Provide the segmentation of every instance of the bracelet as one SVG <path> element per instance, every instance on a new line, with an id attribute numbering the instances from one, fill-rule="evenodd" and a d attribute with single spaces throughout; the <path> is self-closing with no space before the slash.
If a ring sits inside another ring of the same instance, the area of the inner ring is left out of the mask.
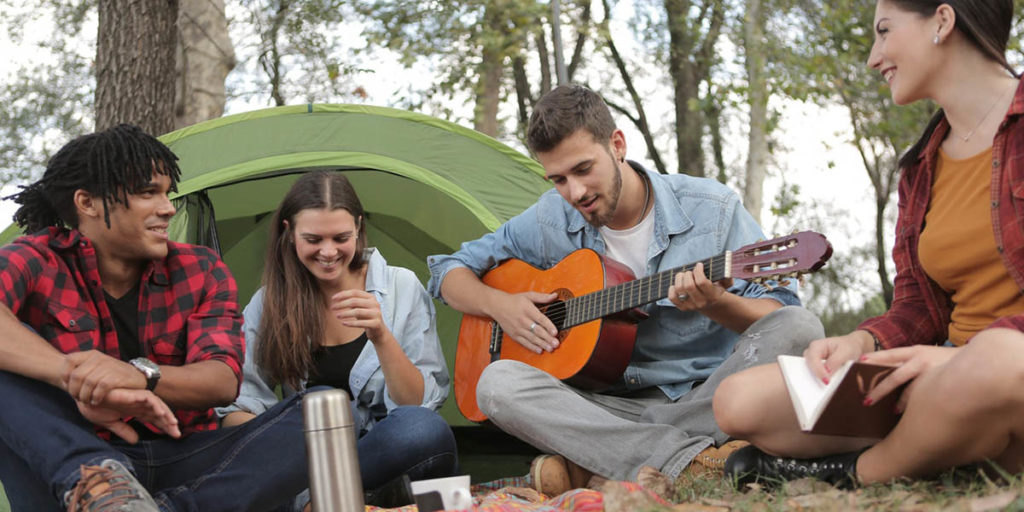
<path id="1" fill-rule="evenodd" d="M 885 350 L 885 348 L 881 343 L 878 338 L 875 334 L 869 331 L 868 331 L 871 336 L 872 336 L 874 344 L 874 351 L 880 351 Z"/>

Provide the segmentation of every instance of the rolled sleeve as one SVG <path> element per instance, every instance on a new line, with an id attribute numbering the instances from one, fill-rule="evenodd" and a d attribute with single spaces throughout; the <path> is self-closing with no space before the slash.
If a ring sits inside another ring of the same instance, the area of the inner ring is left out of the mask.
<path id="1" fill-rule="evenodd" d="M 402 291 L 395 305 L 395 329 L 393 333 L 407 355 L 422 375 L 424 380 L 423 400 L 421 406 L 436 410 L 440 408 L 449 395 L 450 375 L 444 358 L 436 328 L 436 315 L 430 296 L 412 273 L 403 269 L 396 276 L 396 290 Z M 387 392 L 384 397 L 386 406 L 389 412 L 397 406 Z"/>
<path id="2" fill-rule="evenodd" d="M 186 361 L 190 363 L 211 360 L 221 361 L 231 369 L 240 385 L 242 381 L 242 367 L 245 356 L 245 346 L 242 330 L 242 318 L 237 309 L 237 288 L 234 280 L 224 263 L 218 260 L 206 275 L 205 298 L 188 317 L 188 330 L 190 339 Z"/>
<path id="3" fill-rule="evenodd" d="M 3 302 L 13 313 L 17 314 L 31 286 L 34 274 L 38 274 L 42 268 L 39 262 L 40 255 L 28 246 L 20 244 L 9 244 L 0 248 L 0 289 L 3 295 Z M 35 273 L 31 270 L 35 267 Z"/>

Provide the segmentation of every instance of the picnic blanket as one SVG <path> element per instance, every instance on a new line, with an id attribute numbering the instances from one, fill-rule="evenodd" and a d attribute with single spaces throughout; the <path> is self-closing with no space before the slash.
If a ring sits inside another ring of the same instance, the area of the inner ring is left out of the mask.
<path id="1" fill-rule="evenodd" d="M 572 490 L 557 496 L 547 496 L 532 489 L 532 482 L 529 476 L 501 479 L 471 486 L 471 491 L 474 497 L 473 512 L 600 512 L 605 510 L 606 494 L 615 494 L 620 502 L 622 496 L 629 494 L 634 502 L 654 506 L 671 507 L 670 503 L 634 482 L 614 481 L 607 482 L 598 490 L 581 488 Z M 366 507 L 366 512 L 418 512 L 415 504 L 387 510 L 371 506 Z"/>

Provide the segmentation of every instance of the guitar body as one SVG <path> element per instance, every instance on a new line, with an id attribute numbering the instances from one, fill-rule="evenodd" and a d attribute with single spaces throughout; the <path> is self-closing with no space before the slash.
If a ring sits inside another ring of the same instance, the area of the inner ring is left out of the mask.
<path id="1" fill-rule="evenodd" d="M 533 291 L 545 293 L 554 292 L 559 297 L 550 305 L 543 305 L 539 308 L 559 329 L 560 346 L 550 353 L 535 354 L 503 334 L 497 323 L 488 318 L 464 314 L 460 330 L 456 353 L 454 385 L 457 404 L 464 417 L 479 422 L 487 419 L 478 406 L 476 392 L 479 379 L 486 366 L 498 359 L 516 360 L 540 369 L 578 388 L 598 391 L 620 378 L 631 358 L 637 330 L 636 323 L 647 317 L 638 307 L 667 297 L 676 274 L 696 269 L 697 263 L 702 264 L 705 276 L 714 283 L 731 278 L 746 279 L 767 286 L 766 281 L 780 277 L 791 278 L 820 269 L 831 256 L 833 248 L 822 234 L 806 231 L 750 244 L 693 264 L 664 270 L 635 280 L 630 268 L 587 249 L 575 250 L 549 270 L 542 270 L 515 259 L 504 262 L 484 275 L 482 280 L 486 285 L 510 293 Z"/>
<path id="2" fill-rule="evenodd" d="M 619 379 L 630 361 L 637 330 L 636 322 L 645 317 L 641 311 L 633 310 L 574 326 L 559 333 L 560 345 L 553 352 L 533 353 L 503 333 L 500 348 L 500 359 L 511 359 L 531 365 L 582 389 L 600 389 Z M 489 286 L 511 293 L 534 291 L 545 293 L 556 292 L 561 300 L 577 297 L 635 279 L 629 268 L 588 249 L 581 249 L 571 253 L 551 269 L 542 270 L 515 259 L 504 262 L 484 275 L 482 281 Z M 491 339 L 498 324 L 488 318 L 466 314 L 462 318 L 456 353 L 454 384 L 457 405 L 466 418 L 479 422 L 487 419 L 477 405 L 476 388 L 481 374 L 486 366 L 492 362 Z"/>

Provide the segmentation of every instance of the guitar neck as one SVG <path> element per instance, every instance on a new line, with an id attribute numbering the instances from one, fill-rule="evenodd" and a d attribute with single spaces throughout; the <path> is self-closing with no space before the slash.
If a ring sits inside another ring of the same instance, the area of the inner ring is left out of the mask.
<path id="1" fill-rule="evenodd" d="M 560 330 L 592 321 L 613 314 L 629 310 L 667 297 L 676 274 L 694 269 L 698 263 L 694 263 L 666 270 L 641 278 L 567 300 L 560 307 L 550 308 L 546 313 Z M 703 264 L 703 273 L 710 281 L 715 282 L 730 277 L 729 271 L 731 264 L 731 251 L 698 262 Z"/>

